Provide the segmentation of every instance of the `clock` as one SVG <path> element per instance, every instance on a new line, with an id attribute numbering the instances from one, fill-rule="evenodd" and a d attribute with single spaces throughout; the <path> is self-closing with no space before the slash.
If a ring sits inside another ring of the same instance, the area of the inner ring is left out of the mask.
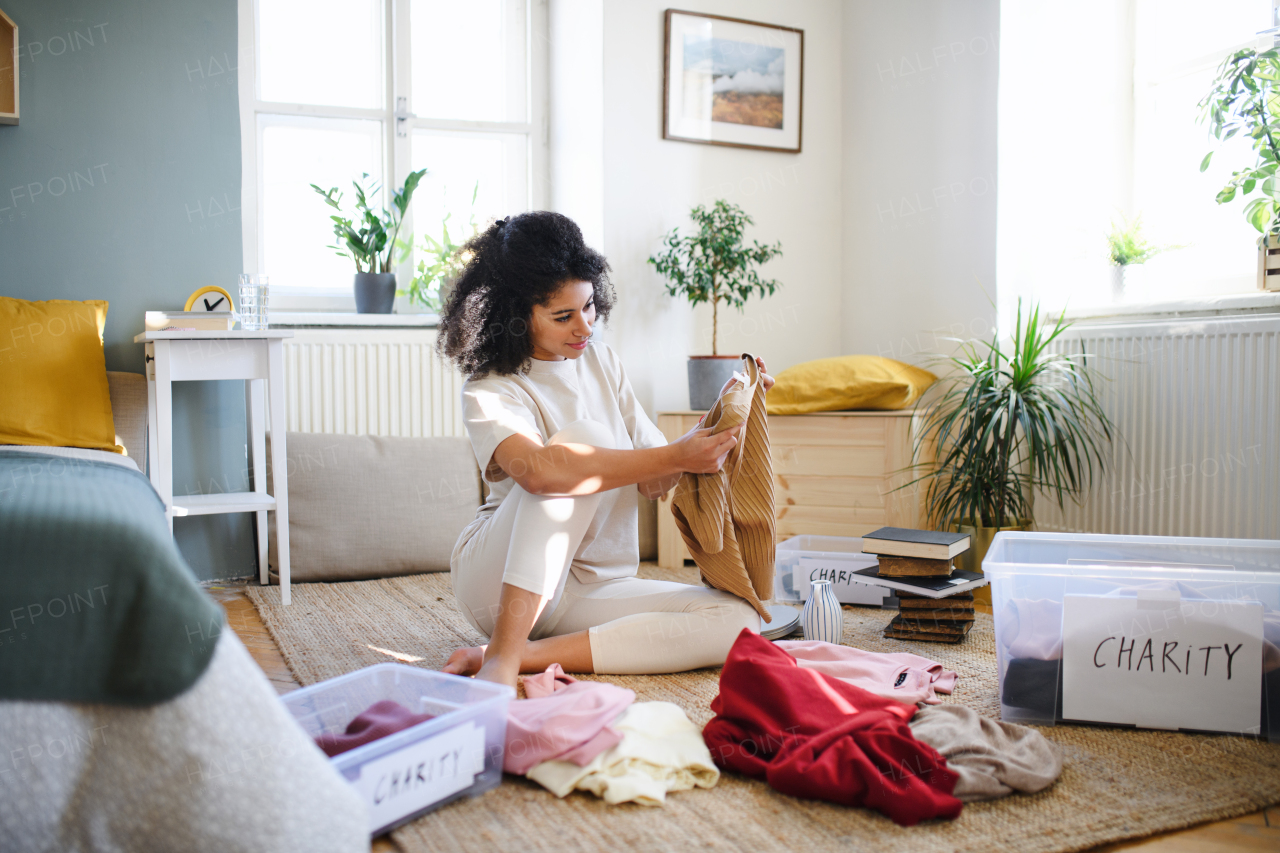
<path id="1" fill-rule="evenodd" d="M 198 289 L 187 300 L 184 311 L 189 312 L 205 312 L 212 313 L 233 312 L 232 296 L 224 289 L 218 286 L 206 286 Z"/>

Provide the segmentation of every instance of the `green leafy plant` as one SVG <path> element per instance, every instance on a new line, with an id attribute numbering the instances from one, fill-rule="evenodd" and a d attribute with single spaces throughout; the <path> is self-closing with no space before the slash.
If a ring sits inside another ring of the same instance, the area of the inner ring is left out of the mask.
<path id="1" fill-rule="evenodd" d="M 398 241 L 401 225 L 414 193 L 426 170 L 422 169 L 408 175 L 402 188 L 392 193 L 392 207 L 376 209 L 370 206 L 369 199 L 382 190 L 378 182 L 371 182 L 368 173 L 364 173 L 360 180 L 352 182 L 355 191 L 357 220 L 343 215 L 341 207 L 342 194 L 336 186 L 326 191 L 314 183 L 310 185 L 337 213 L 330 216 L 337 244 L 329 246 L 339 255 L 354 260 L 358 272 L 391 273 L 391 259 Z"/>
<path id="2" fill-rule="evenodd" d="M 418 246 L 418 251 L 424 258 L 418 262 L 417 271 L 409 287 L 398 291 L 398 295 L 408 295 L 412 301 L 432 311 L 439 311 L 447 297 L 447 289 L 461 273 L 469 259 L 469 255 L 463 251 L 464 244 L 479 231 L 474 208 L 478 192 L 478 181 L 473 188 L 470 214 L 467 227 L 461 243 L 455 243 L 449 232 L 448 222 L 452 214 L 446 214 L 441 223 L 442 237 L 438 240 L 428 234 L 423 234 Z M 406 258 L 413 252 L 412 244 L 402 242 L 401 246 Z"/>
<path id="3" fill-rule="evenodd" d="M 1149 242 L 1142 233 L 1141 216 L 1131 219 L 1125 218 L 1119 225 L 1114 220 L 1107 236 L 1111 263 L 1118 266 L 1125 266 L 1144 263 L 1162 252 L 1179 247 L 1175 246 L 1162 247 Z"/>
<path id="4" fill-rule="evenodd" d="M 958 523 L 980 527 L 1006 527 L 1032 517 L 1032 495 L 1035 490 L 1045 491 L 1062 507 L 1067 497 L 1076 497 L 1092 485 L 1095 467 L 1102 472 L 1116 429 L 1098 401 L 1085 356 L 1070 356 L 1049 350 L 1070 326 L 1061 315 L 1051 327 L 1042 323 L 1038 305 L 1024 315 L 1020 300 L 1011 346 L 1003 349 L 997 335 L 988 343 L 963 342 L 957 355 L 938 359 L 952 368 L 951 376 L 938 382 L 918 405 L 925 414 L 924 427 L 915 448 L 917 460 L 927 443 L 935 448 L 937 462 L 912 466 L 928 472 L 901 488 L 924 483 L 928 519 L 941 530 Z"/>
<path id="5" fill-rule="evenodd" d="M 1249 137 L 1257 158 L 1253 166 L 1235 172 L 1216 198 L 1219 204 L 1229 203 L 1238 195 L 1244 198 L 1256 190 L 1260 193 L 1243 208 L 1246 219 L 1262 234 L 1280 234 L 1280 187 L 1276 183 L 1276 172 L 1280 157 L 1280 55 L 1275 49 L 1261 52 L 1245 48 L 1226 58 L 1220 66 L 1209 93 L 1201 102 L 1202 121 L 1207 121 L 1213 137 L 1221 143 L 1242 132 Z M 1214 152 L 1210 151 L 1201 162 L 1199 171 L 1204 172 L 1208 167 Z"/>
<path id="6" fill-rule="evenodd" d="M 757 293 L 761 296 L 773 294 L 779 285 L 778 281 L 761 279 L 755 267 L 781 255 L 781 244 L 765 245 L 755 240 L 751 246 L 744 245 L 744 229 L 754 221 L 741 208 L 724 200 L 717 200 L 709 210 L 701 205 L 693 208 L 689 215 L 698 229 L 693 235 L 681 236 L 675 228 L 662 240 L 665 251 L 647 259 L 665 279 L 668 295 L 685 297 L 694 305 L 710 301 L 713 310 L 712 355 L 718 355 L 718 305 L 722 302 L 742 310 L 748 298 Z"/>

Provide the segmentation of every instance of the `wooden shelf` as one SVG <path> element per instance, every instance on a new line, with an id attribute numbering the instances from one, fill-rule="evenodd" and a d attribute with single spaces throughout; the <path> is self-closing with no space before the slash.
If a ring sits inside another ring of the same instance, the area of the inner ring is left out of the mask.
<path id="1" fill-rule="evenodd" d="M 266 511 L 276 510 L 276 501 L 272 496 L 262 493 L 246 492 L 173 496 L 173 514 L 177 517 L 211 514 Z"/>
<path id="2" fill-rule="evenodd" d="M 15 125 L 19 124 L 19 64 L 18 49 L 19 45 L 18 28 L 14 21 L 0 10 L 0 78 L 0 124 Z"/>

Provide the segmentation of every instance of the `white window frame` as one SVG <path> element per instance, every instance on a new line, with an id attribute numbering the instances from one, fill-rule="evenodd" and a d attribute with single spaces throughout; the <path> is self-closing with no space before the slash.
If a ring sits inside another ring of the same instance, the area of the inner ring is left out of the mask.
<path id="1" fill-rule="evenodd" d="M 269 102 L 260 100 L 256 75 L 259 37 L 257 0 L 238 0 L 239 90 L 242 166 L 241 202 L 243 270 L 248 273 L 271 272 L 263 269 L 263 252 L 259 211 L 262 181 L 260 115 L 375 120 L 382 123 L 381 174 L 384 185 L 401 186 L 410 170 L 412 140 L 414 129 L 516 133 L 524 133 L 527 141 L 526 203 L 529 210 L 548 207 L 548 117 L 548 75 L 547 0 L 528 0 L 526 27 L 528 121 L 522 122 L 464 121 L 423 118 L 407 112 L 412 100 L 410 0 L 382 0 L 384 36 L 383 65 L 384 107 L 375 109 Z M 290 288 L 272 293 L 272 309 L 348 313 L 354 311 L 354 295 Z M 413 276 L 411 260 L 394 269 L 402 288 Z M 424 310 L 398 297 L 396 310 L 401 313 L 420 313 Z M 412 208 L 405 217 L 404 230 L 413 231 Z"/>

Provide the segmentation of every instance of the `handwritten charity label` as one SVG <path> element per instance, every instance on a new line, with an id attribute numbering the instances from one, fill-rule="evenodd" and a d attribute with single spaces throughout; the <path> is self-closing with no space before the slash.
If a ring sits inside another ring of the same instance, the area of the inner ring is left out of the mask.
<path id="1" fill-rule="evenodd" d="M 1140 727 L 1257 733 L 1260 722 L 1262 655 L 1262 603 L 1255 601 L 1227 601 L 1171 598 L 1068 595 L 1064 598 L 1063 715 L 1067 719 L 1135 725 Z"/>
<path id="2" fill-rule="evenodd" d="M 369 809 L 371 832 L 376 832 L 389 825 L 473 784 L 476 775 L 484 771 L 484 730 L 471 721 L 363 764 L 359 778 L 352 782 Z"/>
<path id="3" fill-rule="evenodd" d="M 803 600 L 807 600 L 810 594 L 812 580 L 829 580 L 837 600 L 843 603 L 873 605 L 880 606 L 886 596 L 892 594 L 887 588 L 855 581 L 855 571 L 877 565 L 876 555 L 851 554 L 849 559 L 838 560 L 801 556 L 793 572 L 793 587 Z"/>

